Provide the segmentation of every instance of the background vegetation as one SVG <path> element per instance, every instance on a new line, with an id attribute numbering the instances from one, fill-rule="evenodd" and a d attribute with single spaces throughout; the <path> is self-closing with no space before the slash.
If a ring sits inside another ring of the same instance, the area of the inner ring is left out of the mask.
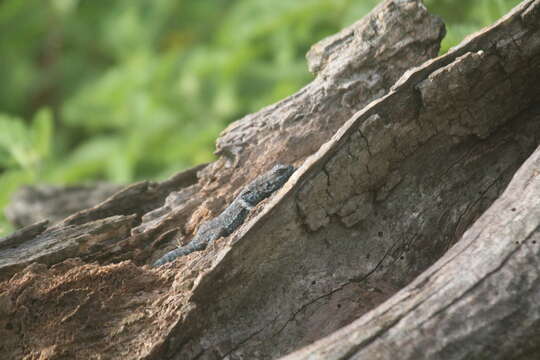
<path id="1" fill-rule="evenodd" d="M 304 57 L 311 44 L 362 17 L 376 4 L 376 0 L 118 0 L 114 1 L 82 0 L 2 0 L 0 4 L 0 166 L 0 209 L 4 209 L 12 192 L 21 185 L 39 182 L 65 184 L 101 180 L 123 183 L 141 179 L 161 179 L 188 166 L 212 160 L 213 143 L 219 132 L 230 122 L 291 94 L 311 80 Z M 520 1 L 516 0 L 426 0 L 427 7 L 446 21 L 448 32 L 442 51 L 459 42 L 466 35 L 494 21 Z M 0 214 L 0 233 L 12 230 Z"/>

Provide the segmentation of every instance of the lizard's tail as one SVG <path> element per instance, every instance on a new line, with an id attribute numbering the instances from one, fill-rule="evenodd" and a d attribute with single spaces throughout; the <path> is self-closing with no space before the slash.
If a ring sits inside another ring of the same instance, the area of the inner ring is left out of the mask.
<path id="1" fill-rule="evenodd" d="M 168 252 L 152 264 L 152 268 L 158 267 L 164 264 L 172 261 L 179 257 L 190 254 L 195 251 L 205 250 L 207 244 L 195 242 L 192 242 L 187 245 L 182 247 L 179 247 L 173 250 Z"/>

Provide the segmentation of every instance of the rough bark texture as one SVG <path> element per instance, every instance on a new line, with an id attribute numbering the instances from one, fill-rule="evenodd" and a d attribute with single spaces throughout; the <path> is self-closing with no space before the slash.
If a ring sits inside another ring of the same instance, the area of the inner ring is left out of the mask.
<path id="1" fill-rule="evenodd" d="M 540 149 L 539 147 L 515 175 L 507 189 L 442 258 L 389 300 L 350 325 L 306 348 L 283 358 L 283 360 L 318 359 L 394 359 L 399 352 L 399 359 L 536 359 L 540 351 L 540 274 L 538 270 L 540 250 Z M 540 121 L 539 112 L 535 121 Z"/>
<path id="2" fill-rule="evenodd" d="M 52 227 L 40 222 L 0 241 L 0 342 L 0 351 L 14 358 L 273 359 L 312 343 L 316 343 L 288 356 L 292 359 L 393 358 L 398 350 L 406 358 L 528 358 L 539 348 L 538 271 L 539 154 L 532 155 L 503 196 L 499 197 L 519 167 L 540 144 L 540 0 L 525 1 L 510 14 L 441 57 L 434 59 L 444 30 L 441 21 L 428 14 L 419 0 L 387 0 L 361 21 L 314 46 L 308 55 L 309 67 L 318 77 L 295 95 L 232 124 L 216 142 L 222 157 L 212 164 L 182 173 L 163 183 L 141 183 L 128 187 L 92 208 L 78 212 Z M 167 251 L 190 240 L 200 223 L 220 213 L 244 185 L 279 161 L 300 167 L 280 191 L 258 205 L 243 225 L 231 235 L 217 240 L 212 246 L 153 270 L 146 266 Z M 512 334 L 507 334 L 507 324 L 512 324 Z"/>

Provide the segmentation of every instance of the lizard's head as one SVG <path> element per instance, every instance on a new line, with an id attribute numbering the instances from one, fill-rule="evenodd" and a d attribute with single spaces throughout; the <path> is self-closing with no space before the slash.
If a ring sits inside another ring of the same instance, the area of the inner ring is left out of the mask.
<path id="1" fill-rule="evenodd" d="M 257 178 L 251 183 L 248 185 L 246 189 L 241 195 L 244 200 L 253 206 L 269 196 L 284 185 L 295 170 L 295 168 L 291 165 L 287 165 L 277 164 L 270 170 L 261 176 Z"/>

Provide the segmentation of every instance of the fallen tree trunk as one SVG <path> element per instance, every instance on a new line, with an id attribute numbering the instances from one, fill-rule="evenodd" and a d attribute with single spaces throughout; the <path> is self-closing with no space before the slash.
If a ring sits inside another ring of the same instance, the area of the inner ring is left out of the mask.
<path id="1" fill-rule="evenodd" d="M 394 359 L 398 353 L 400 359 L 537 359 L 540 352 L 540 276 L 539 272 L 540 238 L 540 150 L 539 147 L 515 175 L 507 189 L 444 256 L 407 286 L 386 302 L 348 326 L 304 349 L 283 358 L 287 360 L 315 359 Z M 537 112 L 535 121 L 540 121 L 540 112 Z"/>
<path id="2" fill-rule="evenodd" d="M 501 194 L 520 165 L 539 146 L 540 122 L 540 1 L 527 0 L 498 23 L 473 36 L 446 55 L 423 62 L 436 55 L 443 30 L 441 22 L 427 13 L 419 1 L 387 0 L 363 20 L 315 46 L 309 54 L 310 66 L 318 78 L 297 94 L 229 126 L 218 141 L 219 160 L 199 170 L 196 181 L 191 170 L 163 183 L 134 185 L 93 208 L 78 213 L 47 229 L 43 223 L 23 230 L 3 242 L 0 257 L 0 301 L 2 350 L 14 357 L 64 356 L 162 359 L 275 358 L 329 335 L 315 344 L 293 354 L 290 358 L 392 358 L 398 348 L 407 357 L 468 358 L 526 356 L 538 348 L 538 248 L 535 241 L 538 218 L 536 171 L 537 156 L 532 157 L 505 193 L 458 242 L 463 234 Z M 174 247 L 189 240 L 201 221 L 219 214 L 244 185 L 277 162 L 293 163 L 299 168 L 284 187 L 268 201 L 264 201 L 235 233 L 219 240 L 203 252 L 196 252 L 155 270 L 143 266 Z M 494 340 L 513 315 L 515 328 L 504 345 Z M 403 290 L 394 294 L 429 267 L 428 271 Z M 48 310 L 48 318 L 36 316 Z"/>

